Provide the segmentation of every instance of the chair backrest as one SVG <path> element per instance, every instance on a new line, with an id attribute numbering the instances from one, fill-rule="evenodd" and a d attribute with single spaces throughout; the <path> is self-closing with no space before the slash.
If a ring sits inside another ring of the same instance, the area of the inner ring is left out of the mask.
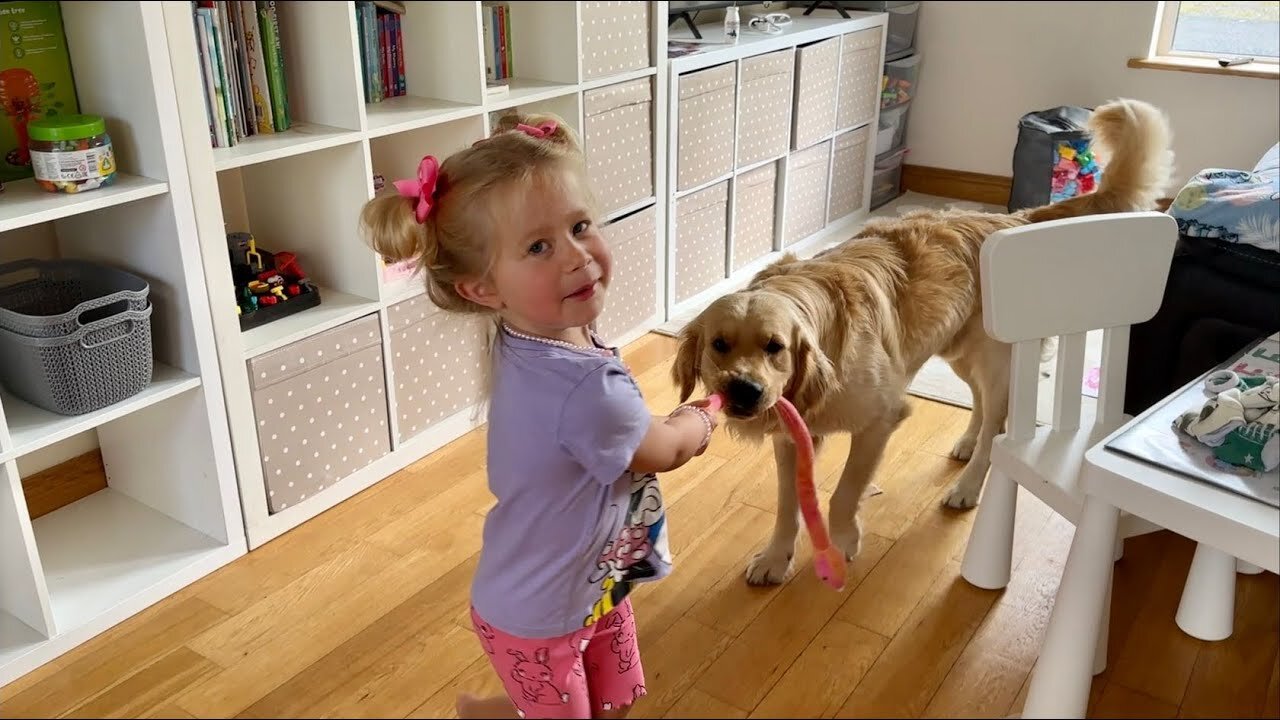
<path id="1" fill-rule="evenodd" d="M 1104 330 L 1097 423 L 1115 427 L 1122 417 L 1129 326 L 1152 318 L 1161 304 L 1178 233 L 1174 218 L 1160 212 L 1135 212 L 1068 218 L 998 231 L 985 240 L 979 257 L 985 331 L 993 338 L 1013 344 L 1009 429 L 1012 437 L 1025 437 L 1034 431 L 1041 343 L 1045 339 L 1059 337 L 1054 409 L 1054 429 L 1078 429 L 1086 332 Z"/>

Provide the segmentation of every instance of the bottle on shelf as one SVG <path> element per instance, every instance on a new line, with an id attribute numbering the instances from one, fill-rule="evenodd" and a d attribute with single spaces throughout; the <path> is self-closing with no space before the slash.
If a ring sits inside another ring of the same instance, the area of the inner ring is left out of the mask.
<path id="1" fill-rule="evenodd" d="M 740 32 L 740 19 L 738 7 L 734 4 L 726 8 L 724 22 L 724 34 L 726 42 L 731 43 L 737 43 Z"/>

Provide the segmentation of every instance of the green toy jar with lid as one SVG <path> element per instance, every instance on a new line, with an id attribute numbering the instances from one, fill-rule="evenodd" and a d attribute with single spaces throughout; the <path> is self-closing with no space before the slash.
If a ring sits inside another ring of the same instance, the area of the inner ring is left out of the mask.
<path id="1" fill-rule="evenodd" d="M 77 193 L 113 184 L 116 176 L 116 166 L 110 137 L 107 133 L 104 118 L 96 115 L 80 114 L 44 118 L 30 123 L 29 128 L 31 162 L 37 184 L 51 192 Z"/>

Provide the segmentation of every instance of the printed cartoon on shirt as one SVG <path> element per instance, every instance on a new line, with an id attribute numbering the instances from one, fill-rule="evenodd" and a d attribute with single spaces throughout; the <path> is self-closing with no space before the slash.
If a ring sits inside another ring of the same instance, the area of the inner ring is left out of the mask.
<path id="1" fill-rule="evenodd" d="M 658 564 L 669 565 L 671 560 L 666 528 L 665 510 L 656 475 L 631 474 L 629 503 L 621 529 L 615 537 L 606 540 L 599 556 L 596 569 L 588 579 L 591 584 L 601 583 L 602 595 L 584 622 L 584 626 L 590 626 L 618 605 L 629 593 L 633 582 L 651 579 L 659 573 Z"/>

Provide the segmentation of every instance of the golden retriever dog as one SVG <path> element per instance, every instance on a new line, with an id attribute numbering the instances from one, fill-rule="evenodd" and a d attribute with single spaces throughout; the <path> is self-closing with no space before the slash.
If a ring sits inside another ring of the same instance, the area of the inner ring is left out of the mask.
<path id="1" fill-rule="evenodd" d="M 896 218 L 872 222 L 851 239 L 808 260 L 787 255 L 757 274 L 745 289 L 718 298 L 681 331 L 672 375 L 686 401 L 698 384 L 725 397 L 726 428 L 739 437 L 774 440 L 779 502 L 772 538 L 746 569 L 750 584 L 780 584 L 789 572 L 800 522 L 794 486 L 795 450 L 771 408 L 781 395 L 789 399 L 803 416 L 818 448 L 827 434 L 849 433 L 852 439 L 848 457 L 829 505 L 830 535 L 851 560 L 861 548 L 858 505 L 877 467 L 889 436 L 907 415 L 906 390 L 919 368 L 932 356 L 941 356 L 972 389 L 973 409 L 968 426 L 951 451 L 954 458 L 969 461 L 944 501 L 952 508 L 975 507 L 987 474 L 992 437 L 1002 431 L 1007 411 L 1011 347 L 988 337 L 983 328 L 978 261 L 983 239 L 1000 229 L 1071 216 L 1156 209 L 1172 170 L 1171 136 L 1164 113 L 1144 102 L 1121 99 L 1096 108 L 1088 126 L 1105 172 L 1096 192 L 1052 205 L 1007 214 L 949 210 L 912 212 Z"/>

